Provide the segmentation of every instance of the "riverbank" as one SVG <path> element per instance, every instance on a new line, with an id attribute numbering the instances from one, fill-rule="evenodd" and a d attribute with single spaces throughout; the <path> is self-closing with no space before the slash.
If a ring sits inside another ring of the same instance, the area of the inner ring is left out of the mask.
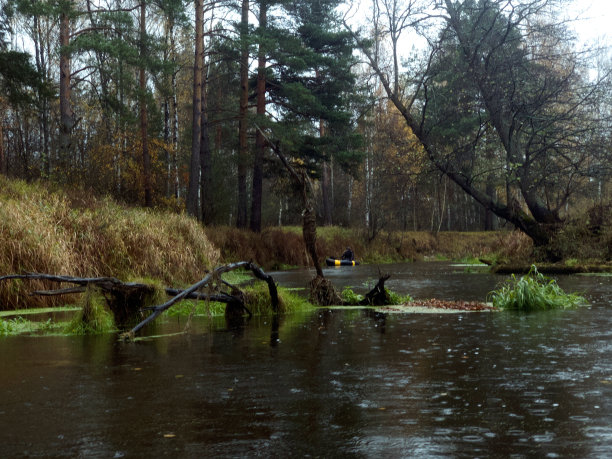
<path id="1" fill-rule="evenodd" d="M 108 199 L 97 199 L 82 192 L 52 191 L 42 185 L 13 180 L 0 176 L 0 268 L 0 275 L 31 272 L 87 277 L 113 276 L 123 281 L 153 282 L 163 286 L 182 287 L 195 283 L 216 266 L 235 261 L 250 260 L 267 270 L 281 270 L 289 267 L 310 266 L 311 261 L 305 249 L 300 227 L 269 227 L 259 233 L 228 227 L 203 227 L 193 218 L 175 212 L 127 207 Z M 317 251 L 321 261 L 330 256 L 338 256 L 350 245 L 361 263 L 370 264 L 427 260 L 486 261 L 495 264 L 501 261 L 518 260 L 528 268 L 531 264 L 532 245 L 530 239 L 518 232 L 382 232 L 372 239 L 365 231 L 338 227 L 318 227 Z M 28 282 L 12 280 L 0 283 L 0 310 L 59 306 L 76 301 L 78 295 L 44 296 L 29 296 L 29 291 L 48 290 L 51 286 L 41 281 Z"/>
<path id="2" fill-rule="evenodd" d="M 339 227 L 318 227 L 317 232 L 317 252 L 321 262 L 327 257 L 339 257 L 349 245 L 353 250 L 359 262 L 367 264 L 382 264 L 396 262 L 431 260 L 477 260 L 481 258 L 494 262 L 504 259 L 529 257 L 532 247 L 530 239 L 521 233 L 505 231 L 469 232 L 442 232 L 436 233 L 409 231 L 380 232 L 375 239 L 370 239 L 365 231 Z M 300 227 L 269 227 L 259 233 L 228 227 L 210 227 L 205 229 L 207 236 L 220 252 L 221 259 L 225 262 L 232 262 L 245 259 L 254 261 L 264 268 L 277 270 L 289 267 L 308 266 L 312 263 L 305 248 Z"/>
<path id="3" fill-rule="evenodd" d="M 123 281 L 154 280 L 164 285 L 180 287 L 191 284 L 202 278 L 207 269 L 213 269 L 219 261 L 219 250 L 209 241 L 199 222 L 182 214 L 123 206 L 109 199 L 97 199 L 78 192 L 50 191 L 44 186 L 8 179 L 0 174 L 0 275 L 15 273 L 34 272 L 85 277 L 113 276 Z M 62 305 L 75 301 L 79 295 L 45 296 L 29 296 L 30 291 L 51 289 L 51 285 L 41 281 L 24 282 L 19 280 L 0 282 L 0 309 L 36 308 Z"/>

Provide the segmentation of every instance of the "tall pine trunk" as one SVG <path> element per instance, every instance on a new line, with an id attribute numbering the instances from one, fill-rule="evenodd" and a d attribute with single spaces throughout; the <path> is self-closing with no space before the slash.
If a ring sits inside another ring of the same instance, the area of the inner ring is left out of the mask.
<path id="1" fill-rule="evenodd" d="M 256 136 L 256 145 L 254 159 L 252 193 L 250 229 L 255 232 L 261 232 L 262 222 L 261 213 L 262 209 L 263 191 L 263 164 L 266 145 L 265 139 L 262 132 L 257 129 Z M 266 52 L 263 43 L 260 43 L 258 53 L 257 96 L 257 114 L 260 119 L 266 116 Z M 259 27 L 264 33 L 267 26 L 267 5 L 266 0 L 260 0 L 259 21 Z"/>
<path id="2" fill-rule="evenodd" d="M 329 160 L 325 160 L 322 165 L 321 187 L 323 211 L 323 225 L 328 226 L 333 224 L 332 211 L 332 193 L 331 168 Z M 319 133 L 321 140 L 326 136 L 324 119 L 319 119 Z M 321 81 L 321 76 L 318 68 L 315 72 L 317 80 Z"/>
<path id="3" fill-rule="evenodd" d="M 60 116 L 59 139 L 59 171 L 65 172 L 70 163 L 72 146 L 72 131 L 74 127 L 74 115 L 71 103 L 71 62 L 70 53 L 68 49 L 70 42 L 70 12 L 73 6 L 71 1 L 65 3 L 60 19 L 60 28 L 59 32 L 60 48 L 60 57 L 59 66 L 60 70 L 59 81 L 59 94 Z"/>
<path id="4" fill-rule="evenodd" d="M 189 181 L 186 202 L 186 207 L 188 214 L 198 218 L 198 200 L 200 173 L 201 112 L 202 84 L 203 39 L 203 0 L 195 0 L 195 52 L 194 61 L 193 84 L 192 138 L 190 168 L 189 171 Z"/>
<path id="5" fill-rule="evenodd" d="M 139 73 L 140 101 L 140 124 L 141 132 L 144 192 L 144 203 L 146 207 L 152 207 L 152 195 L 151 160 L 148 142 L 148 123 L 146 93 L 145 57 L 147 53 L 146 40 L 146 2 L 143 0 L 140 6 L 140 41 L 141 39 L 140 49 L 141 59 Z"/>
<path id="6" fill-rule="evenodd" d="M 4 146 L 4 136 L 3 131 L 2 122 L 0 122 L 0 174 L 6 175 L 7 173 L 7 165 L 3 144 Z M 3 114 L 3 109 L 1 105 L 0 110 Z M 0 118 L 1 119 L 4 117 Z"/>
<path id="7" fill-rule="evenodd" d="M 202 222 L 206 225 L 211 223 L 213 218 L 212 177 L 212 158 L 207 111 L 208 109 L 207 95 L 208 79 L 208 72 L 209 68 L 208 64 L 204 62 L 204 53 L 202 53 L 203 62 L 202 64 L 203 72 L 201 98 L 201 127 L 200 150 L 201 182 L 200 194 L 201 200 L 201 204 Z"/>
<path id="8" fill-rule="evenodd" d="M 247 175 L 248 147 L 247 137 L 248 109 L 248 60 L 249 56 L 248 43 L 248 24 L 249 0 L 242 0 L 242 5 L 240 31 L 241 50 L 240 65 L 240 95 L 239 118 L 239 142 L 238 163 L 237 167 L 238 171 L 237 219 L 235 224 L 239 228 L 245 228 L 247 224 L 247 187 L 246 183 Z"/>

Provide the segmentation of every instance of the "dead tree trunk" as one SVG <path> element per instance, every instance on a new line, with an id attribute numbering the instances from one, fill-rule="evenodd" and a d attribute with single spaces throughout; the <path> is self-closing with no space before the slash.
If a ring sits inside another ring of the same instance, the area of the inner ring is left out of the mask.
<path id="1" fill-rule="evenodd" d="M 297 170 L 292 166 L 282 152 L 278 143 L 275 144 L 269 141 L 262 130 L 256 125 L 258 131 L 273 150 L 296 183 L 299 186 L 302 197 L 303 209 L 302 215 L 303 219 L 303 238 L 307 251 L 311 258 L 316 272 L 316 277 L 310 281 L 310 300 L 315 304 L 325 306 L 342 304 L 342 299 L 336 291 L 331 282 L 324 277 L 321 265 L 316 248 L 316 214 L 313 199 L 314 193 L 312 189 L 312 184 L 305 170 L 301 169 Z"/>
<path id="2" fill-rule="evenodd" d="M 389 274 L 380 276 L 378 281 L 374 288 L 367 293 L 364 298 L 359 304 L 360 305 L 379 306 L 390 305 L 391 301 L 389 295 L 386 290 L 384 286 L 385 281 L 390 278 Z"/>

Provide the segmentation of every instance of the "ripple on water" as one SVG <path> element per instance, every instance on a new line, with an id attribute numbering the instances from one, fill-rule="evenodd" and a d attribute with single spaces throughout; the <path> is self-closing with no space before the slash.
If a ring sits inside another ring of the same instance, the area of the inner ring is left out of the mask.
<path id="1" fill-rule="evenodd" d="M 585 423 L 587 423 L 591 421 L 591 418 L 587 416 L 577 415 L 572 415 L 574 416 L 570 416 L 570 419 L 574 421 Z"/>
<path id="2" fill-rule="evenodd" d="M 482 443 L 486 440 L 481 436 L 477 435 L 464 435 L 462 438 L 463 441 L 470 443 Z"/>
<path id="3" fill-rule="evenodd" d="M 604 441 L 608 442 L 612 441 L 612 426 L 592 426 L 584 428 L 584 432 L 585 436 L 589 438 L 596 439 L 599 441 Z"/>
<path id="4" fill-rule="evenodd" d="M 546 417 L 550 414 L 551 410 L 549 409 L 539 408 L 541 409 L 528 409 L 528 413 L 533 416 L 540 417 Z"/>
<path id="5" fill-rule="evenodd" d="M 555 438 L 555 437 L 554 433 L 550 432 L 545 432 L 547 433 L 532 435 L 531 440 L 537 443 L 548 443 L 552 442 Z"/>

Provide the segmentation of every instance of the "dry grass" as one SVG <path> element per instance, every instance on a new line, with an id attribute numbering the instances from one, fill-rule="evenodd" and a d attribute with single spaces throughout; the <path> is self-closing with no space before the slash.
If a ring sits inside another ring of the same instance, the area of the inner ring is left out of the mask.
<path id="1" fill-rule="evenodd" d="M 213 268 L 219 258 L 219 252 L 212 246 L 198 222 L 183 215 L 121 206 L 109 199 L 87 199 L 86 208 L 75 207 L 74 202 L 65 192 L 50 192 L 43 187 L 0 177 L 0 274 L 32 272 L 79 276 L 114 276 L 122 280 L 144 277 L 157 279 L 168 285 L 187 285 L 201 278 L 205 270 Z M 28 291 L 52 286 L 33 282 L 26 285 L 19 280 L 0 283 L 0 309 L 51 306 L 66 302 L 66 297 L 48 298 L 27 296 Z"/>

